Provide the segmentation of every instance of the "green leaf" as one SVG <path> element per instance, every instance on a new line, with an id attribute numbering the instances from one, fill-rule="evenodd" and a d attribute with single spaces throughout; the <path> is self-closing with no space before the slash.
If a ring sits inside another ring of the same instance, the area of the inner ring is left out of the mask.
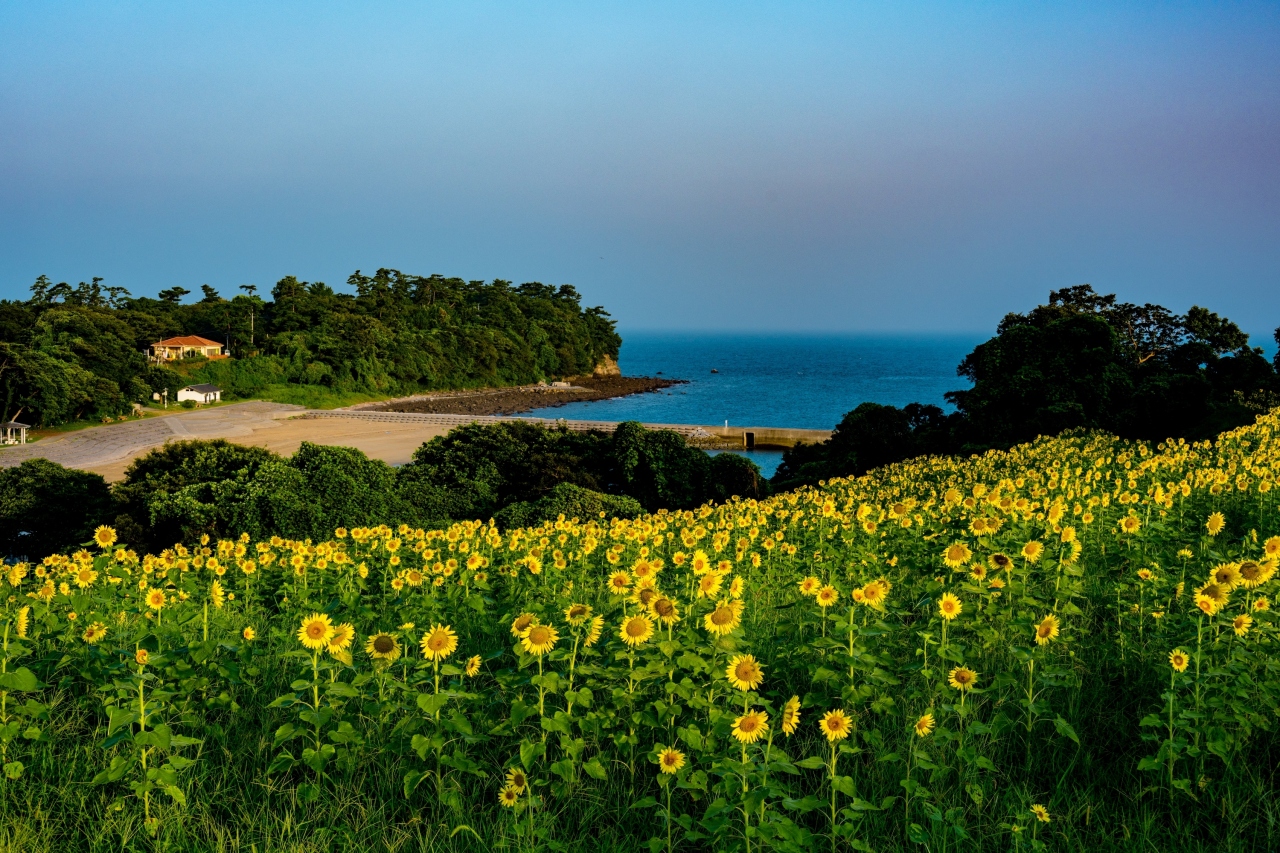
<path id="1" fill-rule="evenodd" d="M 546 749 L 546 744 L 544 743 L 525 740 L 520 744 L 520 756 L 521 762 L 526 771 L 531 770 L 535 759 L 545 757 Z"/>
<path id="2" fill-rule="evenodd" d="M 1055 727 L 1060 734 L 1068 738 L 1078 745 L 1080 744 L 1079 737 L 1071 725 L 1059 715 L 1054 722 Z"/>
<path id="3" fill-rule="evenodd" d="M 801 760 L 795 763 L 797 767 L 810 770 L 818 769 L 824 767 L 826 763 L 822 757 L 817 756 L 813 756 Z"/>
<path id="4" fill-rule="evenodd" d="M 856 790 L 853 779 L 847 776 L 836 776 L 833 782 L 835 789 L 844 795 L 852 798 L 856 796 Z"/>
<path id="5" fill-rule="evenodd" d="M 360 696 L 360 692 L 349 684 L 342 682 L 332 682 L 326 690 L 326 695 L 329 696 L 343 698 L 356 698 Z"/>
<path id="6" fill-rule="evenodd" d="M 107 708 L 109 718 L 108 735 L 114 733 L 117 729 L 134 724 L 140 719 L 137 710 L 129 708 L 121 708 L 112 706 Z"/>
<path id="7" fill-rule="evenodd" d="M 607 770 L 601 763 L 598 757 L 594 757 L 584 765 L 584 769 L 588 776 L 598 780 L 603 781 L 607 779 Z"/>
<path id="8" fill-rule="evenodd" d="M 16 780 L 20 778 L 24 769 L 23 763 L 19 761 L 6 762 L 3 766 L 3 772 L 5 777 L 10 780 Z"/>
<path id="9" fill-rule="evenodd" d="M 35 691 L 38 686 L 38 680 L 32 671 L 24 667 L 20 667 L 12 672 L 0 674 L 0 688 L 10 691 L 21 692 Z"/>
<path id="10" fill-rule="evenodd" d="M 298 762 L 288 751 L 282 751 L 273 759 L 267 770 L 267 775 L 274 775 L 275 773 L 288 771 Z"/>
<path id="11" fill-rule="evenodd" d="M 416 700 L 418 707 L 426 714 L 433 717 L 440 709 L 444 707 L 448 700 L 447 694 L 437 694 L 419 693 Z"/>

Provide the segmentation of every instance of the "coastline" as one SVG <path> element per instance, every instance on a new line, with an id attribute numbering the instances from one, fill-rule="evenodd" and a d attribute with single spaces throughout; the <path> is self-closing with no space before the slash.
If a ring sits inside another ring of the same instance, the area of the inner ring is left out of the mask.
<path id="1" fill-rule="evenodd" d="M 352 411 L 416 413 L 421 414 L 511 415 L 578 402 L 592 402 L 653 392 L 686 382 L 658 377 L 628 377 L 617 375 L 596 375 L 574 378 L 568 386 L 531 385 L 461 391 L 440 392 L 348 407 Z"/>

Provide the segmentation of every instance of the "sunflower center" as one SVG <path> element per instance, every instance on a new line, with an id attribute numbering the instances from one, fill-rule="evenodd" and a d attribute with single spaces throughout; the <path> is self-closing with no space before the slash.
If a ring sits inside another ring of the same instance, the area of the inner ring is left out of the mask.
<path id="1" fill-rule="evenodd" d="M 374 639 L 373 646 L 375 651 L 381 654 L 386 654 L 392 651 L 394 647 L 394 641 L 389 635 L 381 634 Z"/>
<path id="2" fill-rule="evenodd" d="M 728 607 L 720 607 L 715 610 L 711 617 L 711 621 L 718 626 L 724 626 L 730 624 L 732 620 L 732 613 Z"/>
<path id="3" fill-rule="evenodd" d="M 627 635 L 633 637 L 639 637 L 643 635 L 645 631 L 645 625 L 639 620 L 630 620 L 627 625 Z"/>

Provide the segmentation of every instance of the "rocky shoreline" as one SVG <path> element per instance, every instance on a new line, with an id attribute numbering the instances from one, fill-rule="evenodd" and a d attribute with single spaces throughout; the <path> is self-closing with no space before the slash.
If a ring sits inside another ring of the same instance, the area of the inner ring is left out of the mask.
<path id="1" fill-rule="evenodd" d="M 359 410 L 434 414 L 509 415 L 576 402 L 588 402 L 658 391 L 686 381 L 652 377 L 628 377 L 617 375 L 594 375 L 574 378 L 566 387 L 533 385 L 503 388 L 440 392 L 352 407 Z"/>

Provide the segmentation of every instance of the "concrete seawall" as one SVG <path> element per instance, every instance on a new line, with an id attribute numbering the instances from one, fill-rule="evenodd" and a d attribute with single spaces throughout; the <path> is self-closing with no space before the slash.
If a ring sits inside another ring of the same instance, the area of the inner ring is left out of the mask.
<path id="1" fill-rule="evenodd" d="M 300 416 L 307 418 L 348 418 L 382 423 L 415 424 L 451 427 L 473 423 L 490 424 L 509 422 L 535 423 L 550 428 L 562 427 L 575 431 L 599 430 L 605 432 L 614 432 L 619 422 L 575 420 L 516 416 L 484 416 L 338 410 L 308 410 Z M 801 443 L 816 443 L 830 439 L 831 431 L 769 427 L 677 424 L 644 423 L 643 427 L 653 430 L 661 429 L 674 431 L 694 441 L 713 441 L 722 446 L 731 445 L 747 448 L 764 447 L 791 447 Z"/>

